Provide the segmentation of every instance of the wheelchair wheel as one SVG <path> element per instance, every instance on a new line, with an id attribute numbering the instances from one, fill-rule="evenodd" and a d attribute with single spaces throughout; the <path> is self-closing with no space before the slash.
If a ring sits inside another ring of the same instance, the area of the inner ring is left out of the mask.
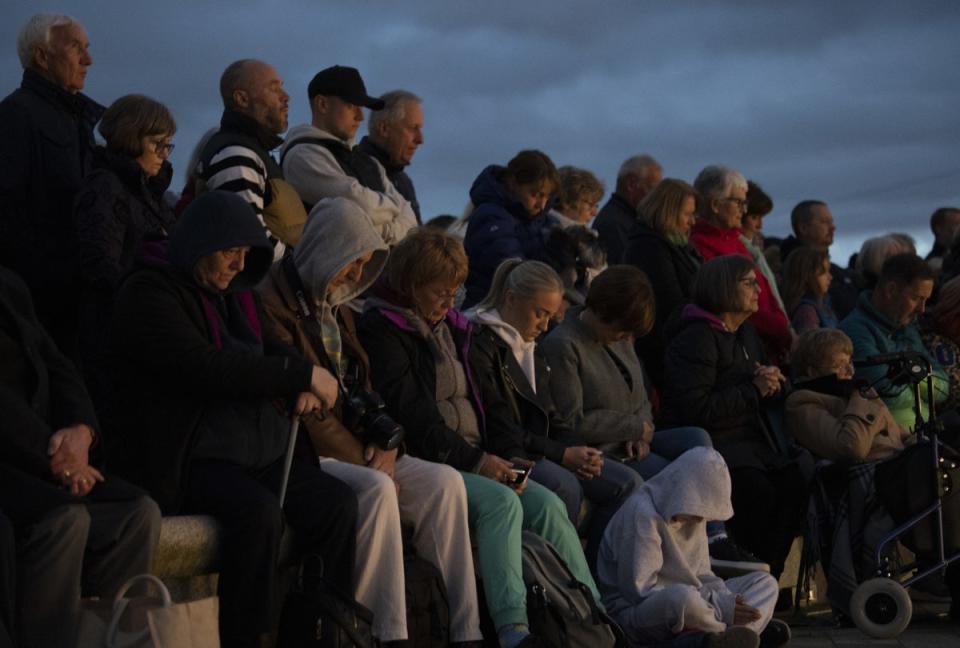
<path id="1" fill-rule="evenodd" d="M 853 593 L 850 603 L 851 618 L 859 629 L 872 638 L 881 639 L 894 638 L 904 631 L 912 618 L 912 602 L 906 590 L 897 582 L 888 578 L 877 577 L 861 583 Z"/>

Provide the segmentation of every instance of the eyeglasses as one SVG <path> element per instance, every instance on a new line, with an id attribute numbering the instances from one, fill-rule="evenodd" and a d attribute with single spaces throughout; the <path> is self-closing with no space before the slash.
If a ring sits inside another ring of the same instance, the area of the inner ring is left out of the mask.
<path id="1" fill-rule="evenodd" d="M 739 279 L 739 283 L 751 289 L 759 290 L 760 286 L 759 281 L 755 278 L 747 278 Z"/>
<path id="2" fill-rule="evenodd" d="M 733 197 L 728 197 L 721 199 L 726 202 L 730 202 L 736 204 L 741 211 L 746 212 L 747 208 L 747 200 Z"/>
<path id="3" fill-rule="evenodd" d="M 176 145 L 171 142 L 160 140 L 155 140 L 151 142 L 154 152 L 158 155 L 171 154 Z"/>

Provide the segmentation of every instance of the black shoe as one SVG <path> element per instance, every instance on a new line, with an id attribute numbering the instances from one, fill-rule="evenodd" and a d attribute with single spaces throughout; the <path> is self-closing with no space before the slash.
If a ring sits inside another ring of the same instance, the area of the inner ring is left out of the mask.
<path id="1" fill-rule="evenodd" d="M 548 648 L 546 643 L 545 643 L 538 637 L 532 634 L 528 634 L 515 648 Z"/>
<path id="2" fill-rule="evenodd" d="M 754 572 L 760 571 L 770 573 L 770 566 L 752 554 L 736 545 L 729 537 L 723 537 L 709 543 L 709 549 L 711 568 L 715 571 L 719 570 L 723 571 Z"/>
<path id="3" fill-rule="evenodd" d="M 702 648 L 757 648 L 760 644 L 760 637 L 751 629 L 741 626 L 730 627 L 720 633 L 708 633 L 702 644 Z"/>
<path id="4" fill-rule="evenodd" d="M 766 627 L 760 634 L 760 648 L 776 648 L 786 645 L 791 640 L 791 631 L 789 625 L 780 619 L 772 618 Z"/>

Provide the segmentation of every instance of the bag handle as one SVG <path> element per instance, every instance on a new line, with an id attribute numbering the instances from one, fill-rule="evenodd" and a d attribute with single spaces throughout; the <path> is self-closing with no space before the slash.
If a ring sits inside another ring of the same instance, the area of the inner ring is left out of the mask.
<path id="1" fill-rule="evenodd" d="M 119 622 L 130 601 L 125 595 L 138 581 L 147 581 L 153 584 L 160 593 L 162 601 L 162 607 L 167 608 L 173 605 L 172 599 L 169 591 L 163 582 L 157 577 L 151 574 L 141 574 L 132 577 L 123 584 L 114 597 L 113 612 L 105 634 L 105 642 L 106 648 L 117 648 L 117 637 L 119 630 Z M 134 640 L 137 644 L 142 643 L 150 633 L 149 626 L 134 635 Z"/>

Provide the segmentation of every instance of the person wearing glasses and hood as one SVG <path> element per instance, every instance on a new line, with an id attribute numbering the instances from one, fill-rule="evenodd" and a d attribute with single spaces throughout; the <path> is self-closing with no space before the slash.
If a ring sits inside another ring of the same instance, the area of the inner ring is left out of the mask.
<path id="1" fill-rule="evenodd" d="M 753 256 L 741 239 L 742 221 L 748 207 L 748 183 L 741 173 L 728 167 L 712 165 L 701 170 L 694 182 L 694 187 L 701 197 L 699 204 L 699 216 L 694 225 L 690 239 L 705 261 L 723 255 L 738 255 L 754 261 Z M 789 321 L 771 284 L 758 265 L 756 276 L 760 291 L 757 311 L 751 315 L 750 320 L 763 342 L 767 356 L 778 365 L 786 359 L 794 337 L 789 325 Z"/>
<path id="2" fill-rule="evenodd" d="M 778 594 L 777 580 L 761 570 L 725 580 L 712 574 L 704 527 L 707 521 L 729 519 L 733 514 L 730 476 L 723 457 L 712 448 L 691 448 L 636 491 L 612 518 L 605 533 L 597 566 L 598 582 L 606 608 L 623 629 L 631 646 L 661 644 L 684 632 L 707 633 L 696 645 L 754 648 L 762 641 L 765 647 L 785 645 L 790 639 L 789 625 L 772 617 Z"/>
<path id="3" fill-rule="evenodd" d="M 402 429 L 372 403 L 382 402 L 371 388 L 369 360 L 359 340 L 349 302 L 371 286 L 384 267 L 389 249 L 360 206 L 347 198 L 322 199 L 313 210 L 297 246 L 273 267 L 259 289 L 265 307 L 265 334 L 295 348 L 311 362 L 325 367 L 340 379 L 342 392 L 339 404 L 330 412 L 308 414 L 303 421 L 324 470 L 350 485 L 357 495 L 362 523 L 357 530 L 358 554 L 369 558 L 357 562 L 354 575 L 355 597 L 374 612 L 373 635 L 383 643 L 408 639 L 403 572 L 402 523 L 413 527 L 413 544 L 417 554 L 437 566 L 444 578 L 451 606 L 451 640 L 455 643 L 482 640 L 467 517 L 467 498 L 462 478 L 454 468 L 406 455 L 400 442 Z M 369 413 L 366 417 L 355 404 L 359 399 Z"/>
<path id="4" fill-rule="evenodd" d="M 112 335 L 116 372 L 118 426 L 106 438 L 108 458 L 116 469 L 148 490 L 166 515 L 201 514 L 214 516 L 221 528 L 220 631 L 224 646 L 254 646 L 273 629 L 279 548 L 285 522 L 297 532 L 298 548 L 323 557 L 326 580 L 342 591 L 351 591 L 358 503 L 350 487 L 322 470 L 308 453 L 294 457 L 282 511 L 278 497 L 291 422 L 288 414 L 331 408 L 337 400 L 336 380 L 326 370 L 286 349 L 271 347 L 263 337 L 258 305 L 251 290 L 268 273 L 274 249 L 252 206 L 232 192 L 212 191 L 201 194 L 186 210 L 170 238 L 169 261 L 138 270 L 122 284 L 114 310 Z"/>

